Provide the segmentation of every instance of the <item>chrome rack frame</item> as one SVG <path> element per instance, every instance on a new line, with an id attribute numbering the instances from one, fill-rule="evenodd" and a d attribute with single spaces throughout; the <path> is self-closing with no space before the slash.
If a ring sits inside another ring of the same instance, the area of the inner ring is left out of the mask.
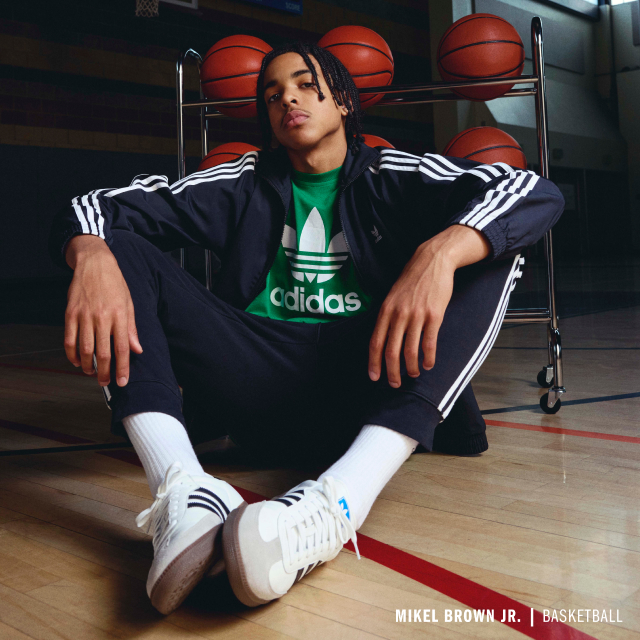
<path id="1" fill-rule="evenodd" d="M 542 177 L 549 178 L 549 153 L 546 91 L 544 70 L 543 37 L 541 18 L 533 17 L 531 24 L 531 40 L 533 56 L 533 74 L 499 79 L 488 78 L 469 81 L 447 82 L 436 82 L 420 85 L 394 85 L 361 89 L 360 94 L 381 93 L 386 95 L 376 106 L 384 106 L 406 104 L 421 104 L 452 101 L 466 99 L 453 93 L 448 93 L 414 97 L 403 95 L 467 87 L 528 84 L 533 87 L 511 89 L 503 97 L 535 96 L 535 105 L 539 170 Z M 564 394 L 561 337 L 558 322 L 555 293 L 556 293 L 552 232 L 548 231 L 544 237 L 544 248 L 547 266 L 547 307 L 541 308 L 507 309 L 504 323 L 547 323 L 548 349 L 548 363 L 537 378 L 542 387 L 550 387 L 546 400 L 546 407 L 542 404 L 542 408 L 549 413 L 555 413 L 560 407 L 559 399 Z M 185 102 L 183 68 L 188 57 L 195 59 L 199 72 L 203 58 L 192 48 L 180 55 L 177 61 L 177 127 L 179 179 L 185 178 L 186 174 L 183 114 L 184 109 L 199 108 L 201 113 L 202 158 L 208 153 L 208 130 L 207 123 L 209 118 L 227 117 L 213 107 L 229 103 L 238 104 L 255 102 L 256 97 L 236 98 L 216 101 L 205 99 L 200 85 L 200 100 L 195 102 Z M 211 251 L 205 249 L 206 285 L 210 291 L 212 286 Z M 184 268 L 184 249 L 180 249 L 180 266 Z"/>

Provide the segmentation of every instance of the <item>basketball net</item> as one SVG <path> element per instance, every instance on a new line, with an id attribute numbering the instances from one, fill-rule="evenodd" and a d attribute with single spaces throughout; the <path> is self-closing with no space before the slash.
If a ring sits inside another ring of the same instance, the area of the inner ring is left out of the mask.
<path id="1" fill-rule="evenodd" d="M 159 16 L 159 0 L 136 0 L 136 9 L 135 13 L 136 17 L 142 17 L 146 18 L 157 17 Z"/>

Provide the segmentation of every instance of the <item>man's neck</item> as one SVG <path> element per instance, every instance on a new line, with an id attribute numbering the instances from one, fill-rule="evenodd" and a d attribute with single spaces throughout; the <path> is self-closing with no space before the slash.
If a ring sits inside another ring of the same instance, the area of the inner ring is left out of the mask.
<path id="1" fill-rule="evenodd" d="M 347 151 L 346 140 L 344 134 L 336 140 L 323 140 L 322 143 L 311 149 L 298 150 L 286 149 L 293 167 L 296 171 L 313 174 L 324 173 L 335 169 L 341 166 L 344 162 Z"/>

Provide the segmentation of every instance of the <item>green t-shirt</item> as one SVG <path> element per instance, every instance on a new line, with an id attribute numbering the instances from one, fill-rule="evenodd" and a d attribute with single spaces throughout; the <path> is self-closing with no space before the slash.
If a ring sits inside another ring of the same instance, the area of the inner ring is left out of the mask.
<path id="1" fill-rule="evenodd" d="M 267 277 L 265 289 L 251 302 L 246 311 L 273 319 L 312 323 L 330 321 L 359 314 L 369 307 L 371 300 L 358 283 L 353 262 L 347 248 L 339 216 L 335 210 L 340 168 L 320 174 L 308 174 L 293 170 L 292 183 L 292 202 L 289 210 L 282 240 L 273 265 Z"/>

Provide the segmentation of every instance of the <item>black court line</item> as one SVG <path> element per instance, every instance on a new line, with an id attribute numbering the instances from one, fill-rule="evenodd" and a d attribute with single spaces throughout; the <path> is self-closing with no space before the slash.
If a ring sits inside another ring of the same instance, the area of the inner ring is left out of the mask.
<path id="1" fill-rule="evenodd" d="M 102 444 L 92 444 L 61 447 L 54 447 L 16 450 L 6 450 L 0 451 L 0 457 L 5 456 L 12 456 L 36 454 L 55 453 L 79 451 L 87 451 L 111 449 L 123 449 L 130 448 L 133 446 L 126 443 L 104 443 Z"/>
<path id="2" fill-rule="evenodd" d="M 614 395 L 591 398 L 572 400 L 566 401 L 562 400 L 562 406 L 586 404 L 634 398 L 640 397 L 640 392 L 626 394 Z M 525 405 L 486 410 L 481 411 L 481 414 L 484 415 L 522 411 L 527 410 L 533 410 L 537 409 L 540 413 L 543 413 L 538 404 L 533 404 L 531 405 Z"/>
<path id="3" fill-rule="evenodd" d="M 640 350 L 640 347 L 563 347 L 563 351 L 574 350 L 603 350 L 607 351 L 612 350 Z M 494 346 L 493 349 L 512 350 L 541 350 L 546 351 L 549 349 L 546 347 L 518 347 Z"/>

